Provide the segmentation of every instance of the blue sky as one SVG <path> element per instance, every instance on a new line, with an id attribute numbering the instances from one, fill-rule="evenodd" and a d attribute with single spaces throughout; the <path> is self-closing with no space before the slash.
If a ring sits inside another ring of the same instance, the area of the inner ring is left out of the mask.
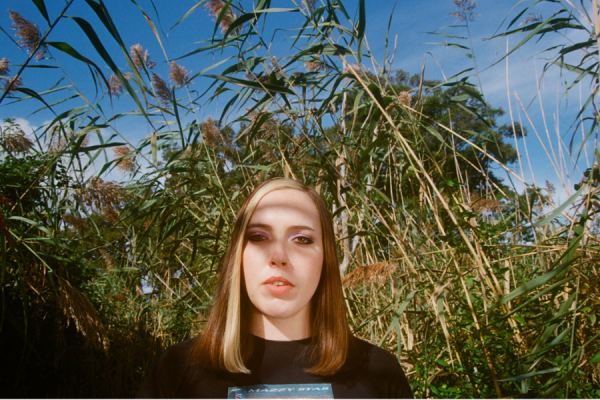
<path id="1" fill-rule="evenodd" d="M 573 133 L 569 129 L 579 108 L 580 96 L 585 100 L 590 92 L 589 82 L 585 82 L 564 96 L 564 82 L 573 78 L 567 73 L 562 75 L 557 68 L 550 69 L 543 80 L 539 80 L 548 56 L 536 53 L 554 44 L 583 40 L 587 35 L 574 33 L 567 37 L 549 36 L 538 43 L 532 42 L 509 56 L 508 77 L 511 107 L 516 121 L 520 118 L 530 133 L 527 139 L 527 148 L 537 184 L 543 186 L 546 179 L 556 186 L 559 196 L 558 202 L 566 200 L 567 193 L 580 178 L 581 174 L 570 165 L 565 168 L 573 175 L 572 181 L 563 183 L 547 158 L 542 143 L 551 154 L 550 144 L 559 159 L 559 136 L 568 141 Z M 382 62 L 387 25 L 391 15 L 390 46 L 398 39 L 393 67 L 419 74 L 425 59 L 427 79 L 441 79 L 473 66 L 473 60 L 465 56 L 459 49 L 431 43 L 444 41 L 444 37 L 432 35 L 433 31 L 466 36 L 465 27 L 441 28 L 458 24 L 455 17 L 448 14 L 457 10 L 451 0 L 377 0 L 367 0 L 367 41 L 378 63 Z M 486 40 L 506 27 L 505 18 L 512 19 L 528 2 L 523 2 L 511 11 L 517 1 L 477 0 L 474 21 L 470 23 L 471 35 L 484 93 L 488 102 L 495 107 L 501 107 L 508 113 L 499 123 L 509 123 L 509 95 L 507 91 L 507 68 L 505 60 L 492 67 L 506 52 L 506 39 Z M 175 59 L 200 46 L 198 42 L 212 36 L 214 24 L 202 6 L 180 25 L 170 29 L 196 2 L 191 0 L 155 1 L 156 13 L 150 0 L 137 0 L 157 26 L 168 59 Z M 155 71 L 166 79 L 168 67 L 162 48 L 135 3 L 122 0 L 104 0 L 127 45 L 139 43 L 149 50 L 157 65 Z M 94 61 L 109 75 L 110 70 L 92 49 L 88 40 L 72 20 L 65 19 L 51 34 L 50 40 L 68 42 L 81 53 Z M 0 118 L 16 117 L 22 123 L 37 127 L 52 119 L 48 112 L 32 114 L 38 107 L 33 102 L 10 104 L 5 100 L 0 107 Z M 0 25 L 9 35 L 13 35 L 7 9 L 15 10 L 45 30 L 47 25 L 31 1 L 17 0 L 4 0 L 0 15 Z M 272 52 L 280 57 L 290 53 L 289 27 L 294 26 L 295 18 L 289 13 L 277 18 L 269 17 L 269 29 L 274 32 Z M 88 68 L 54 50 L 53 54 L 80 90 L 94 98 Z M 67 14 L 84 17 L 95 27 L 101 39 L 113 56 L 119 53 L 118 47 L 83 0 L 75 0 Z M 23 75 L 24 85 L 40 92 L 58 82 L 59 71 L 29 69 Z M 153 131 L 142 119 L 118 122 L 117 128 L 134 144 Z M 0 31 L 0 58 L 8 57 L 13 64 L 20 64 L 27 55 Z M 214 58 L 196 55 L 178 61 L 196 74 L 228 54 L 214 53 Z M 216 102 L 199 109 L 198 118 L 203 119 L 210 115 L 216 118 L 224 102 Z M 66 4 L 62 0 L 47 1 L 51 21 Z M 123 96 L 113 103 L 115 113 L 131 108 L 131 102 Z M 556 9 L 543 2 L 534 12 L 547 19 Z M 356 17 L 358 0 L 343 1 L 351 16 Z M 272 0 L 272 7 L 295 7 L 290 0 Z M 196 77 L 193 88 L 200 90 L 209 82 L 207 78 Z M 525 180 L 534 181 L 524 156 Z M 64 98 L 64 92 L 46 97 L 48 102 Z M 509 46 L 516 44 L 521 37 L 510 37 Z M 586 168 L 585 157 L 581 157 L 580 169 Z M 251 10 L 251 2 L 244 0 L 241 4 Z M 362 60 L 365 67 L 374 69 L 368 60 Z M 70 103 L 56 107 L 66 109 L 75 106 Z M 524 142 L 519 144 L 520 152 L 525 155 Z M 520 168 L 516 164 L 513 169 L 520 175 Z M 536 137 L 535 130 L 539 132 L 541 143 Z M 12 66 L 13 74 L 19 68 Z M 474 76 L 470 82 L 478 83 Z M 49 65 L 53 61 L 41 61 Z M 594 148 L 590 142 L 588 151 Z M 534 124 L 529 125 L 528 116 Z"/>

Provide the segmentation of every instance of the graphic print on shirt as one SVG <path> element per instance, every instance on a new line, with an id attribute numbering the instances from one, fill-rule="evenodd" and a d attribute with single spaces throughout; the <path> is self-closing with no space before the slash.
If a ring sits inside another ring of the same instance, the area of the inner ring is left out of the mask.
<path id="1" fill-rule="evenodd" d="M 228 399 L 275 399 L 279 398 L 296 399 L 330 399 L 334 398 L 331 386 L 328 382 L 321 384 L 295 384 L 273 385 L 260 385 L 237 387 L 228 387 Z"/>

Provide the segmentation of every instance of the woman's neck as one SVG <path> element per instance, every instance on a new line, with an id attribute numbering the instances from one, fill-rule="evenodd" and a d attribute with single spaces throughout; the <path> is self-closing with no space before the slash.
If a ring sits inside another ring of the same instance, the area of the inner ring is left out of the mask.
<path id="1" fill-rule="evenodd" d="M 263 314 L 256 310 L 256 309 L 251 310 L 250 327 L 250 333 L 264 339 L 278 341 L 284 341 L 299 340 L 309 338 L 311 333 L 310 331 L 309 316 L 307 313 L 302 312 L 292 317 L 284 319 L 273 318 Z"/>

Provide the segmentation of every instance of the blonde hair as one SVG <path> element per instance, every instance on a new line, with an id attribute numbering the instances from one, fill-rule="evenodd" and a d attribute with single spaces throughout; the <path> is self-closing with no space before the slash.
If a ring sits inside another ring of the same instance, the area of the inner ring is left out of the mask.
<path id="1" fill-rule="evenodd" d="M 326 204 L 315 190 L 297 181 L 283 178 L 279 178 L 265 182 L 254 190 L 238 212 L 231 239 L 220 265 L 220 273 L 214 303 L 204 331 L 201 335 L 193 351 L 193 357 L 199 365 L 216 370 L 223 370 L 235 373 L 250 373 L 244 364 L 252 353 L 252 342 L 248 340 L 249 312 L 249 300 L 242 283 L 242 258 L 247 225 L 259 201 L 267 194 L 275 190 L 292 189 L 306 193 L 313 201 L 319 213 L 323 239 L 324 260 L 319 284 L 311 302 L 311 332 L 313 339 L 311 356 L 315 364 L 308 372 L 318 375 L 331 375 L 340 370 L 346 360 L 351 337 L 346 319 L 333 224 Z"/>

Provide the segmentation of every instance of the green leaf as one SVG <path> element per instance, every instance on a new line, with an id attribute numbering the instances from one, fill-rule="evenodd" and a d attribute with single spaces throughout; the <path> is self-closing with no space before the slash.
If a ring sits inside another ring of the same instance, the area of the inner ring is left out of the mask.
<path id="1" fill-rule="evenodd" d="M 583 186 L 572 195 L 567 201 L 557 208 L 551 213 L 542 220 L 532 224 L 533 229 L 534 228 L 546 225 L 548 223 L 554 219 L 576 200 L 583 192 L 585 190 L 585 186 Z"/>
<path id="2" fill-rule="evenodd" d="M 529 378 L 535 376 L 551 373 L 555 373 L 561 370 L 558 368 L 553 368 L 547 370 L 539 371 L 531 373 L 525 374 L 510 378 L 497 380 L 497 382 L 510 382 Z"/>
<path id="3" fill-rule="evenodd" d="M 265 83 L 260 83 L 252 81 L 221 75 L 204 75 L 207 77 L 232 83 L 242 86 L 258 90 L 266 90 L 269 92 L 276 93 L 293 94 L 295 93 L 288 88 L 283 86 L 281 86 Z"/>
<path id="4" fill-rule="evenodd" d="M 358 41 L 357 52 L 357 58 L 360 65 L 362 58 L 362 51 L 364 40 L 364 35 L 366 27 L 366 19 L 365 4 L 365 0 L 359 0 L 359 19 L 357 29 L 357 37 Z"/>
<path id="5" fill-rule="evenodd" d="M 595 363 L 600 362 L 600 353 L 598 353 L 593 357 L 591 358 L 589 362 L 591 363 Z"/>
<path id="6" fill-rule="evenodd" d="M 50 22 L 48 14 L 44 0 L 32 0 L 44 18 L 48 23 L 49 25 L 50 23 Z"/>

